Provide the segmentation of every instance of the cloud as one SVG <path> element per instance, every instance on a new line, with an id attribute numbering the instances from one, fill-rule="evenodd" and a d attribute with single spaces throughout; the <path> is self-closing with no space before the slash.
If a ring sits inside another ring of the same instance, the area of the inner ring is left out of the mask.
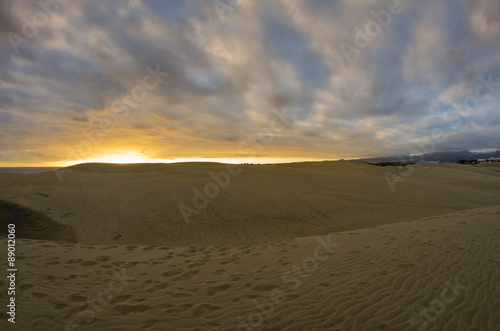
<path id="1" fill-rule="evenodd" d="M 260 154 L 271 157 L 345 158 L 408 153 L 421 141 L 431 138 L 436 129 L 446 132 L 446 138 L 436 146 L 436 150 L 498 148 L 500 60 L 500 6 L 495 0 L 467 1 L 400 1 L 401 12 L 389 15 L 390 21 L 375 30 L 377 20 L 373 13 L 388 13 L 388 4 L 369 1 L 307 1 L 303 0 L 263 2 L 243 1 L 225 2 L 225 7 L 216 7 L 212 1 L 113 1 L 72 2 L 54 7 L 49 14 L 36 2 L 4 0 L 0 6 L 0 128 L 3 155 L 0 163 L 41 162 L 60 162 L 68 158 L 68 149 L 82 152 L 70 154 L 81 159 L 130 150 L 145 151 L 153 158 L 238 157 L 238 144 L 268 126 L 275 109 L 294 112 L 293 130 L 280 133 Z M 126 100 L 139 91 L 150 67 L 169 74 L 135 106 L 127 106 Z M 348 62 L 340 46 L 343 42 L 356 48 Z M 490 88 L 483 87 L 476 103 L 477 86 L 490 76 Z M 102 122 L 113 123 L 113 128 L 100 135 Z M 11 41 L 14 34 L 25 39 L 14 48 Z M 28 37 L 25 32 L 31 23 L 38 32 Z M 45 13 L 48 19 L 45 25 L 33 19 Z M 83 154 L 83 146 L 91 141 L 92 147 Z M 122 109 L 129 108 L 126 114 L 116 109 L 117 101 Z M 473 100 L 473 108 L 463 104 Z"/>

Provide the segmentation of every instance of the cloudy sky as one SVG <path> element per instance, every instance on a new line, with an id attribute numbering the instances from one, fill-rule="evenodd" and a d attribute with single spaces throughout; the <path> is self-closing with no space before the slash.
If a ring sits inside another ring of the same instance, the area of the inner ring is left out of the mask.
<path id="1" fill-rule="evenodd" d="M 233 159 L 237 160 L 308 159 L 336 159 L 451 150 L 500 149 L 500 2 L 496 0 L 395 1 L 347 0 L 343 1 L 297 0 L 109 1 L 44 0 L 40 1 L 2 0 L 0 4 L 0 166 L 64 165 L 83 160 Z"/>

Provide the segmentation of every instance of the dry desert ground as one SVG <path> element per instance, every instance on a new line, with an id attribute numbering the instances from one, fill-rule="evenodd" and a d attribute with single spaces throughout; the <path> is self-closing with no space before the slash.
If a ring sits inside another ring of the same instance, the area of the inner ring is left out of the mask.
<path id="1" fill-rule="evenodd" d="M 412 168 L 382 167 L 362 163 L 310 162 L 289 164 L 232 166 L 214 163 L 157 164 L 128 165 L 84 164 L 65 169 L 61 183 L 54 172 L 31 174 L 0 174 L 0 217 L 2 225 L 0 260 L 7 276 L 7 224 L 16 224 L 15 324 L 8 322 L 5 310 L 9 297 L 10 278 L 2 277 L 0 283 L 3 317 L 0 321 L 0 330 L 417 330 L 500 330 L 500 165 L 420 164 Z M 392 192 L 386 180 L 388 172 L 401 176 Z"/>

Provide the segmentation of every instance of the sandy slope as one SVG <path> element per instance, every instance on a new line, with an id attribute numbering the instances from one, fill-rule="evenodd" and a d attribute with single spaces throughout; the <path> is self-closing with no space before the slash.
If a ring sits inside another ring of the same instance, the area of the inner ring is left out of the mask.
<path id="1" fill-rule="evenodd" d="M 265 330 L 414 330 L 425 325 L 427 330 L 500 330 L 500 252 L 498 239 L 500 234 L 500 206 L 468 210 L 416 220 L 316 237 L 299 238 L 291 241 L 232 247 L 212 246 L 177 247 L 68 244 L 24 239 L 18 241 L 18 322 L 14 328 L 4 320 L 0 320 L 0 330 L 52 330 L 77 329 L 76 325 L 85 330 L 236 330 L 260 329 Z M 7 298 L 3 289 L 0 294 L 2 302 Z M 5 260 L 5 250 L 1 249 L 0 259 Z M 0 280 L 0 287 L 6 288 L 6 280 Z M 0 246 L 5 248 L 5 239 Z"/>
<path id="2" fill-rule="evenodd" d="M 244 165 L 240 174 L 230 177 L 230 183 L 186 224 L 178 208 L 180 203 L 191 204 L 194 188 L 202 189 L 210 180 L 209 172 L 222 172 L 227 166 L 213 163 L 157 165 L 84 165 L 72 168 L 60 184 L 53 172 L 29 175 L 0 174 L 0 224 L 16 222 L 18 237 L 35 239 L 17 239 L 17 322 L 15 326 L 0 318 L 0 330 L 413 330 L 500 330 L 500 216 L 500 167 L 495 165 L 463 166 L 454 164 L 420 165 L 391 192 L 385 180 L 386 171 L 398 174 L 398 168 L 358 164 L 325 162 L 278 165 Z M 0 280 L 0 301 L 6 304 L 8 282 L 3 276 Z M 6 261 L 6 239 L 0 239 L 0 261 Z"/>
<path id="3" fill-rule="evenodd" d="M 179 209 L 181 203 L 193 208 L 194 188 L 203 191 L 207 183 L 214 183 L 209 174 L 226 170 L 226 165 L 213 163 L 122 165 L 89 164 L 73 167 L 72 172 L 63 174 L 64 183 L 60 183 L 53 172 L 29 175 L 0 174 L 0 198 L 29 207 L 79 231 L 79 240 L 86 244 L 151 244 L 172 246 L 207 245 L 236 245 L 291 240 L 295 238 L 373 226 L 441 214 L 454 211 L 500 204 L 500 173 L 497 167 L 479 167 L 451 164 L 418 166 L 403 182 L 395 184 L 396 192 L 391 192 L 385 178 L 386 172 L 397 173 L 398 168 L 351 163 L 319 162 L 278 165 L 242 165 L 240 174 L 230 177 L 230 182 L 215 198 L 209 199 L 209 204 L 186 224 Z M 405 168 L 403 174 L 409 173 Z"/>

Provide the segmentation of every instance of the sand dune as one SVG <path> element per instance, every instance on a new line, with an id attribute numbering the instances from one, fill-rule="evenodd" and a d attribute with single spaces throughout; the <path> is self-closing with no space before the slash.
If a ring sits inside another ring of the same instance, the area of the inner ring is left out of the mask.
<path id="1" fill-rule="evenodd" d="M 452 164 L 419 166 L 403 183 L 396 183 L 396 192 L 391 192 L 384 176 L 386 171 L 398 172 L 396 167 L 383 167 L 352 163 L 319 162 L 278 165 L 241 165 L 241 173 L 231 177 L 228 185 L 202 209 L 186 223 L 179 209 L 180 203 L 193 208 L 194 188 L 203 193 L 205 185 L 215 184 L 209 173 L 226 171 L 226 165 L 214 163 L 121 165 L 89 164 L 76 166 L 63 176 L 64 182 L 60 184 L 53 172 L 28 175 L 0 174 L 0 198 L 38 211 L 57 221 L 77 228 L 82 244 L 107 244 L 206 245 L 237 245 L 263 242 L 291 240 L 300 236 L 309 236 L 373 226 L 441 214 L 454 211 L 500 204 L 500 174 L 495 168 L 463 166 Z"/>
<path id="2" fill-rule="evenodd" d="M 72 243 L 78 242 L 78 232 L 75 228 L 52 219 L 41 213 L 25 207 L 6 201 L 0 200 L 0 223 L 2 226 L 0 230 L 0 234 L 8 234 L 6 224 L 15 224 L 16 228 L 16 238 L 38 239 L 58 241 Z"/>
<path id="3" fill-rule="evenodd" d="M 212 246 L 177 247 L 67 244 L 33 240 L 18 240 L 19 262 L 18 324 L 13 329 L 5 320 L 0 321 L 2 330 L 77 330 L 79 326 L 84 330 L 252 330 L 415 330 L 424 326 L 429 330 L 498 330 L 500 326 L 500 259 L 498 238 L 500 234 L 499 206 L 469 210 L 422 219 L 316 237 L 301 238 L 290 241 L 232 247 Z M 0 297 L 3 301 L 6 295 L 2 290 Z"/>
<path id="4" fill-rule="evenodd" d="M 421 165 L 391 192 L 384 178 L 386 171 L 397 172 L 397 168 L 358 164 L 325 162 L 278 165 L 243 165 L 241 173 L 230 176 L 230 183 L 186 224 L 178 207 L 180 203 L 190 204 L 196 187 L 200 190 L 211 180 L 209 173 L 225 171 L 226 165 L 212 163 L 159 165 L 110 165 L 92 164 L 73 167 L 60 184 L 53 172 L 27 175 L 0 174 L 1 222 L 18 224 L 16 292 L 17 318 L 16 326 L 0 319 L 0 330 L 415 330 L 500 330 L 500 252 L 498 239 L 500 232 L 500 168 L 493 166 Z M 8 281 L 4 278 L 0 283 L 0 301 L 6 302 Z M 1 249 L 0 260 L 6 261 L 7 249 Z M 7 239 L 0 239 L 1 247 L 7 247 Z"/>

